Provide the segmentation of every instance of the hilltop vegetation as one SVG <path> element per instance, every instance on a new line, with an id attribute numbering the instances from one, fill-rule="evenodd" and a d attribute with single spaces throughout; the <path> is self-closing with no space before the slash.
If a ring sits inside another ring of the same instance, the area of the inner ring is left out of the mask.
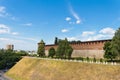
<path id="1" fill-rule="evenodd" d="M 111 59 L 111 61 L 114 59 L 120 60 L 120 28 L 117 30 L 116 31 L 111 42 L 106 42 L 103 48 L 105 51 L 104 58 Z"/>
<path id="2" fill-rule="evenodd" d="M 6 75 L 15 80 L 119 80 L 120 78 L 120 66 L 118 65 L 115 66 L 111 65 L 92 64 L 87 63 L 73 62 L 56 61 L 52 60 L 44 60 L 37 58 L 24 58 L 21 60 L 13 67 L 6 73 Z"/>
<path id="3" fill-rule="evenodd" d="M 73 49 L 70 45 L 66 37 L 65 40 L 60 40 L 58 41 L 56 37 L 55 39 L 55 45 L 58 45 L 58 47 L 56 51 L 52 46 L 49 50 L 49 52 L 48 57 L 52 57 L 52 59 L 55 55 L 56 58 L 66 58 L 70 59 L 73 51 Z M 45 57 L 46 56 L 45 53 L 45 44 L 43 40 L 41 40 L 38 46 L 38 50 L 37 53 L 39 56 L 40 57 Z"/>
<path id="4" fill-rule="evenodd" d="M 11 50 L 5 50 L 1 49 L 0 52 L 0 69 L 8 69 L 12 67 L 15 63 L 21 59 L 21 56 L 17 54 Z"/>
<path id="5" fill-rule="evenodd" d="M 16 65 L 16 61 L 17 63 L 22 57 L 23 56 L 29 55 L 28 54 L 28 53 L 24 51 L 20 51 L 16 52 L 13 50 L 8 50 L 0 49 L 0 69 L 7 69 L 11 68 L 15 63 Z"/>

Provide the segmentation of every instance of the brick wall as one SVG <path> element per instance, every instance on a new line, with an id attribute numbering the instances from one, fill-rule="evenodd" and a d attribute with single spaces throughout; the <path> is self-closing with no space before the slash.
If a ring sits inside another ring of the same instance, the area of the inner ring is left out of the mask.
<path id="1" fill-rule="evenodd" d="M 83 42 L 75 44 L 71 44 L 72 48 L 75 50 L 103 50 L 103 48 L 105 41 L 95 41 L 93 42 Z"/>
<path id="2" fill-rule="evenodd" d="M 112 40 L 97 40 L 95 41 L 87 41 L 78 43 L 70 44 L 72 46 L 73 50 L 72 57 L 90 57 L 103 58 L 104 52 L 103 47 L 105 42 L 110 41 Z M 55 47 L 53 48 L 57 49 L 57 45 L 47 45 L 45 46 L 46 54 L 48 54 L 48 50 L 52 47 Z"/>

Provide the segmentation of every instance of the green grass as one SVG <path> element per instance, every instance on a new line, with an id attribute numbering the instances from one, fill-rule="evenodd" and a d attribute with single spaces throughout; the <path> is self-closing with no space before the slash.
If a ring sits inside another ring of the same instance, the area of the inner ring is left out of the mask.
<path id="1" fill-rule="evenodd" d="M 26 57 L 21 60 L 12 68 L 6 73 L 6 75 L 15 80 L 119 80 L 120 78 L 120 66 L 118 65 L 115 66 L 111 65 L 95 64 L 84 63 L 78 62 L 66 62 L 62 61 L 46 60 L 32 58 L 28 58 Z"/>

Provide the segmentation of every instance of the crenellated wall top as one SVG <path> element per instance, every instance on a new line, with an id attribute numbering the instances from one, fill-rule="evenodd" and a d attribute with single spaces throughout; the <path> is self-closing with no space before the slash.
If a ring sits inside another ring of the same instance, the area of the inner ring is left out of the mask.
<path id="1" fill-rule="evenodd" d="M 106 40 L 99 40 L 89 41 L 85 41 L 77 43 L 70 43 L 70 44 L 74 50 L 93 50 L 97 49 L 102 50 L 105 42 L 110 41 L 112 40 L 110 39 Z M 45 45 L 45 49 L 48 50 L 52 47 L 54 47 L 56 49 L 58 45 L 50 44 L 49 45 Z M 39 44 L 38 43 L 38 45 L 39 45 Z"/>

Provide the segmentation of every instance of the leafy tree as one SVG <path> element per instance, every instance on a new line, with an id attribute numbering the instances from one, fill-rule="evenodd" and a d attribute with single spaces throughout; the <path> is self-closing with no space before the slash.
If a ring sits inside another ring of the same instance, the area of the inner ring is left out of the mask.
<path id="1" fill-rule="evenodd" d="M 58 45 L 58 43 L 59 41 L 57 37 L 55 37 L 55 41 L 54 44 L 57 45 Z"/>
<path id="2" fill-rule="evenodd" d="M 66 50 L 66 58 L 70 59 L 73 51 L 73 49 L 70 45 Z"/>
<path id="3" fill-rule="evenodd" d="M 56 56 L 61 58 L 65 57 L 66 58 L 71 58 L 71 55 L 73 50 L 71 46 L 70 46 L 68 41 L 67 38 L 64 40 L 60 40 L 58 45 L 57 52 Z"/>
<path id="4" fill-rule="evenodd" d="M 48 57 L 52 57 L 52 59 L 55 54 L 55 50 L 52 46 L 49 50 L 49 54 Z"/>
<path id="5" fill-rule="evenodd" d="M 109 41 L 105 43 L 103 48 L 105 51 L 104 58 L 111 59 L 111 62 L 115 57 L 116 56 L 112 53 L 111 48 L 112 50 L 111 41 L 110 43 Z"/>
<path id="6" fill-rule="evenodd" d="M 66 37 L 65 42 L 65 58 L 71 58 L 72 52 L 73 52 L 73 48 L 70 46 L 68 41 Z"/>
<path id="7" fill-rule="evenodd" d="M 16 65 L 16 62 L 20 60 L 22 57 L 14 52 L 13 50 L 2 50 L 4 49 L 0 50 L 0 69 L 6 69 L 7 67 L 7 69 L 11 68 L 15 63 Z"/>
<path id="8" fill-rule="evenodd" d="M 43 40 L 42 39 L 38 46 L 38 51 L 37 52 L 40 57 L 44 57 L 45 55 L 45 44 Z"/>
<path id="9" fill-rule="evenodd" d="M 27 56 L 29 54 L 26 52 L 27 51 L 21 50 L 17 52 L 18 55 L 23 56 Z"/>
<path id="10" fill-rule="evenodd" d="M 104 59 L 100 58 L 100 62 L 103 62 L 103 60 Z"/>
<path id="11" fill-rule="evenodd" d="M 96 58 L 94 56 L 93 61 L 94 62 L 96 62 Z"/>
<path id="12" fill-rule="evenodd" d="M 64 54 L 65 51 L 64 40 L 59 40 L 59 42 L 56 55 L 57 57 L 62 58 Z"/>
<path id="13" fill-rule="evenodd" d="M 87 61 L 91 60 L 88 58 L 90 57 L 85 58 L 87 59 Z"/>
<path id="14" fill-rule="evenodd" d="M 111 42 L 112 50 L 112 52 L 115 56 L 117 58 L 120 60 L 120 27 L 115 33 L 115 34 Z"/>
<path id="15" fill-rule="evenodd" d="M 74 41 L 70 41 L 68 42 L 72 44 L 81 43 L 81 42 L 79 39 L 78 41 L 72 40 Z"/>

